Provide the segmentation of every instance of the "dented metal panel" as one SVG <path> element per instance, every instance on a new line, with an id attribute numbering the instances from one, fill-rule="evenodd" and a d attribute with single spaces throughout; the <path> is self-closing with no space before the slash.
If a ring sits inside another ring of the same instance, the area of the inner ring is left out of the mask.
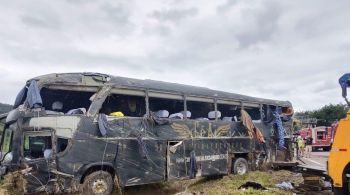
<path id="1" fill-rule="evenodd" d="M 76 116 L 52 116 L 48 117 L 43 117 L 31 118 L 29 122 L 29 127 L 40 129 L 45 128 L 54 129 L 57 136 L 72 138 L 74 132 L 78 129 L 78 125 L 80 121 L 80 117 Z"/>

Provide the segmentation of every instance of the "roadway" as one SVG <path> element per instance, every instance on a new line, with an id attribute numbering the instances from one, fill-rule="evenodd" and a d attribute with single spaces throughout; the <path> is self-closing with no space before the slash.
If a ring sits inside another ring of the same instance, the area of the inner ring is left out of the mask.
<path id="1" fill-rule="evenodd" d="M 329 152 L 320 151 L 316 151 L 311 153 L 311 158 L 306 158 L 304 157 L 300 158 L 299 162 L 301 166 L 303 166 L 326 171 L 327 161 L 329 153 Z"/>

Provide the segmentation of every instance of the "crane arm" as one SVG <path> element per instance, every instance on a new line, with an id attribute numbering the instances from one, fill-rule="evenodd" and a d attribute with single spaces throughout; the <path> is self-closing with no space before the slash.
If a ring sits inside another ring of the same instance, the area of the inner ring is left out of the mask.
<path id="1" fill-rule="evenodd" d="M 344 98 L 348 106 L 350 107 L 350 103 L 347 98 L 347 88 L 350 87 L 350 73 L 346 73 L 348 74 L 345 74 L 341 77 L 339 79 L 339 84 L 341 85 L 342 91 L 342 95 Z"/>

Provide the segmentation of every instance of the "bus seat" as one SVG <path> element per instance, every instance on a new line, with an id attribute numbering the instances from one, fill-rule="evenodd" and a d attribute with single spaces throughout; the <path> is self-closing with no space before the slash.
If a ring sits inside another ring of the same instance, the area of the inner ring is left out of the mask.
<path id="1" fill-rule="evenodd" d="M 171 114 L 169 117 L 169 118 L 174 119 L 183 119 L 184 118 L 182 113 L 173 113 L 175 114 Z"/>
<path id="2" fill-rule="evenodd" d="M 79 108 L 75 109 L 72 109 L 70 110 L 65 114 L 70 115 L 80 114 L 85 115 L 86 113 L 86 109 L 84 108 Z"/>
<path id="3" fill-rule="evenodd" d="M 188 117 L 186 118 L 191 118 L 191 112 L 187 110 L 186 112 L 184 111 L 179 112 L 183 114 L 181 115 Z"/>
<path id="4" fill-rule="evenodd" d="M 160 110 L 156 112 L 155 115 L 159 118 L 168 118 L 169 116 L 169 112 L 166 110 Z"/>
<path id="5" fill-rule="evenodd" d="M 221 118 L 221 112 L 219 111 L 210 111 L 208 114 L 208 118 L 211 119 L 215 119 L 217 115 L 217 118 Z"/>
<path id="6" fill-rule="evenodd" d="M 210 120 L 207 118 L 196 118 L 196 120 L 205 121 Z"/>
<path id="7" fill-rule="evenodd" d="M 45 159 L 49 159 L 51 155 L 52 151 L 52 149 L 45 149 L 44 152 L 44 157 Z"/>
<path id="8" fill-rule="evenodd" d="M 221 120 L 226 121 L 232 121 L 233 117 L 223 117 L 223 119 Z"/>

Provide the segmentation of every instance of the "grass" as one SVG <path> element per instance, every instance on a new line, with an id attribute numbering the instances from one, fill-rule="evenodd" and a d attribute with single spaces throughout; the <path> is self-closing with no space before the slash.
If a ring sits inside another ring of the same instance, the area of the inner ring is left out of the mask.
<path id="1" fill-rule="evenodd" d="M 280 190 L 275 188 L 273 180 L 272 174 L 268 172 L 262 172 L 256 171 L 243 176 L 235 175 L 224 176 L 223 178 L 214 180 L 202 179 L 206 182 L 200 181 L 189 186 L 188 190 L 196 192 L 203 192 L 208 195 L 215 194 L 273 194 L 288 194 L 288 192 Z M 256 190 L 249 188 L 246 190 L 239 190 L 238 188 L 242 185 L 248 181 L 257 182 L 269 190 L 264 191 L 262 190 Z"/>
<path id="2" fill-rule="evenodd" d="M 246 194 L 271 195 L 269 194 L 279 195 L 292 194 L 292 192 L 281 190 L 276 188 L 274 184 L 284 181 L 289 181 L 292 177 L 292 173 L 288 171 L 269 172 L 265 172 L 255 171 L 243 176 L 235 175 L 231 175 L 225 176 L 221 178 L 202 178 L 190 180 L 186 180 L 169 182 L 164 182 L 160 184 L 155 184 L 139 186 L 129 187 L 124 190 L 124 193 L 128 195 L 141 194 L 149 195 L 154 194 L 189 194 L 203 194 L 207 195 L 228 194 L 240 194 L 244 195 Z M 238 188 L 247 181 L 251 181 L 259 183 L 267 189 L 266 191 L 260 190 L 256 190 L 249 188 L 245 190 L 239 190 Z"/>
<path id="3" fill-rule="evenodd" d="M 268 172 L 255 171 L 242 176 L 236 175 L 230 175 L 219 178 L 199 178 L 197 179 L 166 182 L 155 184 L 127 187 L 123 190 L 124 194 L 129 195 L 140 194 L 147 195 L 160 194 L 158 195 L 177 194 L 185 195 L 190 194 L 203 194 L 207 195 L 234 194 L 247 195 L 251 194 L 264 195 L 280 195 L 291 194 L 293 192 L 281 190 L 275 187 L 275 184 L 280 183 L 284 181 L 296 183 L 301 182 L 300 177 L 297 177 L 296 174 L 288 171 L 266 171 Z M 9 192 L 17 193 L 14 190 L 5 190 L 20 178 L 14 175 L 10 176 L 6 176 L 4 180 L 1 180 L 0 187 L 0 195 L 7 191 L 7 194 L 14 194 Z M 257 182 L 267 189 L 266 191 L 260 190 L 256 190 L 249 188 L 245 190 L 240 190 L 237 188 L 248 181 Z"/>

